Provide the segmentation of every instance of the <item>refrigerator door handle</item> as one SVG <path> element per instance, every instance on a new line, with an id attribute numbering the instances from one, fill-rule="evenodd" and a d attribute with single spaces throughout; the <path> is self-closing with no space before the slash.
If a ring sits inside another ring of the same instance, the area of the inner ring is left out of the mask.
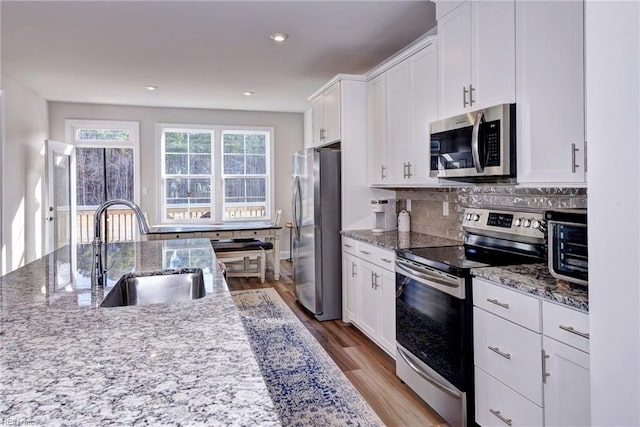
<path id="1" fill-rule="evenodd" d="M 293 199 L 293 221 L 295 236 L 296 240 L 300 240 L 301 215 L 302 201 L 300 186 L 300 180 L 297 175 L 294 180 Z"/>

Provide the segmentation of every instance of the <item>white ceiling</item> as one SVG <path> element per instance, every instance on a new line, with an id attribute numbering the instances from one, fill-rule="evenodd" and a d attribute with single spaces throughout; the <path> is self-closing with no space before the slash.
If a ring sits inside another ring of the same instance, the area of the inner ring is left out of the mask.
<path id="1" fill-rule="evenodd" d="M 98 1 L 62 2 L 1 1 L 2 74 L 22 83 L 48 100 L 76 102 L 155 106 L 301 112 L 308 108 L 307 98 L 337 73 L 364 73 L 435 26 L 434 4 L 429 1 L 298 1 Z M 268 36 L 276 31 L 291 35 L 288 42 L 276 45 Z M 153 93 L 144 89 L 144 85 L 155 85 L 160 88 Z M 242 96 L 243 90 L 256 92 L 252 97 Z"/>

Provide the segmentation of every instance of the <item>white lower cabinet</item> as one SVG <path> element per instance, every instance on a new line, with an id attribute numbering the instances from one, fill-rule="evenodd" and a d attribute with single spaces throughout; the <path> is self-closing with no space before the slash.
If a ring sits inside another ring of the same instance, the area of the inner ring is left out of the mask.
<path id="1" fill-rule="evenodd" d="M 475 413 L 475 421 L 481 426 L 588 426 L 590 413 L 589 359 L 588 348 L 588 314 L 557 304 L 549 302 L 479 279 L 473 279 L 474 316 Z"/>
<path id="2" fill-rule="evenodd" d="M 366 243 L 343 237 L 343 320 L 352 323 L 390 355 L 395 358 L 395 292 L 394 253 Z"/>

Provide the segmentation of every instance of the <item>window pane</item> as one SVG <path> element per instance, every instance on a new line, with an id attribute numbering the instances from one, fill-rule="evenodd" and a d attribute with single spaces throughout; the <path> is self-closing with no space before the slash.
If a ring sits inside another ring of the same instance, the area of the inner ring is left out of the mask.
<path id="1" fill-rule="evenodd" d="M 189 144 L 191 153 L 211 153 L 211 133 L 189 133 Z"/>
<path id="2" fill-rule="evenodd" d="M 210 204 L 211 198 L 211 178 L 197 178 L 195 179 L 190 179 L 189 182 L 190 196 L 192 199 L 192 203 L 203 203 Z"/>
<path id="3" fill-rule="evenodd" d="M 251 201 L 259 201 L 263 202 L 266 201 L 266 179 L 262 178 L 248 178 L 245 180 L 246 186 L 246 193 L 247 199 L 251 199 Z"/>
<path id="4" fill-rule="evenodd" d="M 165 132 L 165 153 L 186 153 L 188 150 L 187 142 L 188 140 L 188 134 L 181 132 Z"/>
<path id="5" fill-rule="evenodd" d="M 106 129 L 76 129 L 76 140 L 83 141 L 109 141 L 107 140 L 116 141 L 130 141 L 130 130 Z"/>
<path id="6" fill-rule="evenodd" d="M 207 154 L 194 154 L 190 156 L 190 163 L 189 174 L 211 174 L 211 156 Z"/>
<path id="7" fill-rule="evenodd" d="M 168 178 L 166 181 L 166 198 L 168 204 L 186 204 L 188 201 L 187 193 L 188 191 L 188 180 L 181 178 Z"/>
<path id="8" fill-rule="evenodd" d="M 105 193 L 104 164 L 104 149 L 100 148 L 78 147 L 76 150 L 76 202 L 79 207 L 84 206 L 98 206 L 104 201 Z"/>
<path id="9" fill-rule="evenodd" d="M 224 185 L 225 191 L 225 203 L 243 202 L 245 193 L 244 183 L 244 179 L 240 178 L 227 178 Z"/>
<path id="10" fill-rule="evenodd" d="M 264 134 L 253 134 L 251 135 L 246 135 L 246 152 L 253 154 L 266 154 L 266 139 Z"/>
<path id="11" fill-rule="evenodd" d="M 188 172 L 187 165 L 188 155 L 184 154 L 165 154 L 165 174 L 187 174 Z"/>
<path id="12" fill-rule="evenodd" d="M 266 156 L 262 155 L 246 155 L 246 174 L 266 174 Z"/>
<path id="13" fill-rule="evenodd" d="M 224 154 L 224 164 L 223 166 L 224 174 L 245 174 L 244 163 L 244 155 L 230 155 Z"/>
<path id="14" fill-rule="evenodd" d="M 223 153 L 244 153 L 244 139 L 242 134 L 235 134 L 225 133 L 223 137 Z"/>
<path id="15" fill-rule="evenodd" d="M 115 198 L 133 201 L 134 191 L 134 154 L 133 149 L 115 148 L 107 148 L 105 151 L 105 173 L 107 188 L 107 199 L 113 199 Z"/>

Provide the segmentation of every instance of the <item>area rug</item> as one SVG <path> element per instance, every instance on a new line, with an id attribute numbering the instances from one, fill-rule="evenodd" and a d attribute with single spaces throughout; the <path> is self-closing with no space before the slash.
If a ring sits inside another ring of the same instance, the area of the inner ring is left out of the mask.
<path id="1" fill-rule="evenodd" d="M 242 320 L 268 389 L 284 426 L 385 426 L 336 364 L 299 320 L 273 288 L 231 292 L 234 300 L 239 309 Z"/>

